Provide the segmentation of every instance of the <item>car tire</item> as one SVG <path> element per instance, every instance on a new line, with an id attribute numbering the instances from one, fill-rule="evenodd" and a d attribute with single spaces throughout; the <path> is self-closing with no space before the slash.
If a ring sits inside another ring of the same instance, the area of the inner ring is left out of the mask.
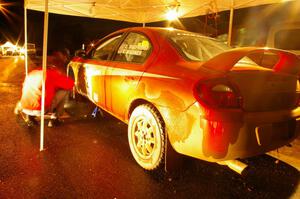
<path id="1" fill-rule="evenodd" d="M 165 138 L 164 125 L 163 120 L 158 111 L 152 106 L 148 104 L 144 104 L 139 106 L 134 109 L 130 117 L 128 127 L 128 139 L 131 152 L 134 158 L 139 165 L 143 168 L 147 170 L 155 170 L 159 168 L 163 165 L 164 161 L 165 143 Z"/>

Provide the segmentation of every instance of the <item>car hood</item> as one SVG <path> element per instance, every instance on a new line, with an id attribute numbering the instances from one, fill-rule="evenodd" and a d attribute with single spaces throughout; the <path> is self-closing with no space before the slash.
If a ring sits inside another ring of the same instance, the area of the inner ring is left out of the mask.
<path id="1" fill-rule="evenodd" d="M 227 72 L 231 70 L 241 59 L 252 54 L 269 53 L 274 54 L 278 56 L 278 60 L 273 67 L 272 66 L 273 71 L 280 72 L 297 75 L 300 71 L 300 59 L 294 54 L 290 52 L 282 50 L 270 48 L 252 47 L 245 47 L 241 48 L 236 48 L 217 55 L 209 60 L 203 63 L 200 68 L 204 68 L 221 72 Z"/>

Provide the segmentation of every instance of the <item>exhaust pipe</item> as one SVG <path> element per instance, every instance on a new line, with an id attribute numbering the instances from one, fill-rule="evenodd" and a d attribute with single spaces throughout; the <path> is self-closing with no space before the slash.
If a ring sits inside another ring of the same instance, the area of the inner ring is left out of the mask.
<path id="1" fill-rule="evenodd" d="M 227 166 L 234 171 L 240 174 L 241 176 L 242 174 L 242 173 L 248 166 L 248 165 L 238 160 L 225 160 L 227 161 L 216 162 L 221 165 L 225 165 Z"/>

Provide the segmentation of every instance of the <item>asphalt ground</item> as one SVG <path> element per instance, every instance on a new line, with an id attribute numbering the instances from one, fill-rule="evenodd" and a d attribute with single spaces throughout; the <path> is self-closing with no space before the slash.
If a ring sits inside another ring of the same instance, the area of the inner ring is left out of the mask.
<path id="1" fill-rule="evenodd" d="M 146 172 L 137 165 L 131 155 L 127 141 L 127 126 L 123 123 L 107 114 L 94 118 L 90 116 L 94 106 L 85 102 L 71 102 L 68 111 L 72 117 L 64 121 L 61 125 L 51 128 L 45 128 L 45 151 L 39 152 L 40 130 L 39 126 L 28 128 L 21 119 L 14 115 L 13 109 L 21 94 L 21 84 L 24 77 L 24 62 L 19 58 L 0 58 L 0 187 L 0 198 L 121 198 L 204 198 L 300 198 L 300 176 L 298 162 L 300 158 L 299 151 L 299 139 L 295 140 L 290 147 L 284 147 L 272 152 L 274 156 L 289 158 L 284 162 L 268 155 L 263 155 L 243 160 L 250 165 L 248 172 L 241 176 L 232 171 L 227 167 L 190 158 L 186 158 L 183 165 L 176 171 L 172 173 L 157 172 L 153 173 Z M 34 62 L 30 61 L 30 68 L 35 67 Z"/>

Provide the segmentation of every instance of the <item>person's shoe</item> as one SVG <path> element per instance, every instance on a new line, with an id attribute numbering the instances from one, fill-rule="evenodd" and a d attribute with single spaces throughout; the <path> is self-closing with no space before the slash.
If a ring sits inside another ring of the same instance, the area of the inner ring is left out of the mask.
<path id="1" fill-rule="evenodd" d="M 18 101 L 15 107 L 14 112 L 15 115 L 19 115 L 22 110 L 22 107 L 20 101 Z"/>
<path id="2" fill-rule="evenodd" d="M 53 120 L 49 120 L 48 125 L 48 127 L 52 128 L 54 124 L 53 125 Z"/>
<path id="3" fill-rule="evenodd" d="M 28 127 L 32 127 L 37 123 L 35 119 L 34 120 L 34 116 L 26 115 L 25 121 Z"/>
<path id="4" fill-rule="evenodd" d="M 50 127 L 50 128 L 55 126 L 59 126 L 62 122 L 63 124 L 63 120 L 58 118 L 54 119 L 50 119 L 48 123 L 48 127 Z"/>

